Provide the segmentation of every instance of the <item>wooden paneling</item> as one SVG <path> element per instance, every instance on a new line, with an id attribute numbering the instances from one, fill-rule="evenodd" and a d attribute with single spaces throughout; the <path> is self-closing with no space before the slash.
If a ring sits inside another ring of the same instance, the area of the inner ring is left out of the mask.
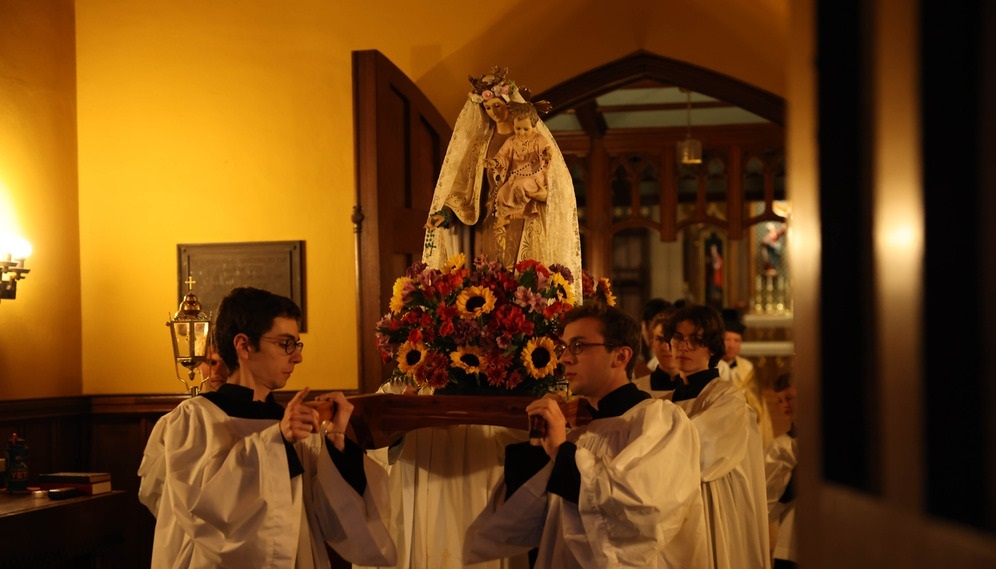
<path id="1" fill-rule="evenodd" d="M 35 480 L 38 473 L 74 469 L 86 464 L 86 454 L 89 443 L 89 406 L 86 398 L 54 398 L 0 402 L 0 443 L 5 447 L 13 432 L 24 439 L 29 451 L 28 460 L 30 480 Z"/>
<path id="2" fill-rule="evenodd" d="M 121 522 L 124 541 L 103 553 L 99 566 L 104 569 L 131 569 L 150 566 L 155 519 L 137 499 L 140 480 L 137 473 L 148 437 L 157 420 L 187 397 L 183 395 L 108 395 L 10 401 L 0 401 L 0 434 L 7 439 L 13 431 L 25 438 L 30 450 L 28 459 L 31 483 L 37 482 L 38 474 L 55 471 L 110 471 L 113 489 L 123 491 L 123 495 L 114 499 L 114 513 Z M 64 534 L 56 531 L 48 538 L 53 548 L 69 551 L 78 546 L 76 539 L 57 537 Z M 81 526 L 97 521 L 84 512 L 75 514 L 75 522 Z M 274 393 L 278 402 L 285 404 L 295 395 L 294 391 Z M 348 566 L 335 559 L 333 567 Z M 0 554 L 0 568 L 4 557 Z"/>
<path id="3" fill-rule="evenodd" d="M 51 501 L 46 498 L 35 498 L 29 495 L 14 495 L 0 494 L 0 533 L 3 537 L 3 551 L 0 557 L 0 569 L 21 569 L 31 567 L 137 567 L 141 565 L 109 565 L 111 557 L 123 546 L 126 521 L 120 514 L 125 504 L 125 493 L 116 491 L 95 496 L 78 497 L 60 501 Z"/>
<path id="4" fill-rule="evenodd" d="M 784 125 L 785 113 L 784 100 L 773 94 L 728 76 L 680 61 L 641 51 L 608 63 L 555 86 L 534 97 L 534 100 L 548 100 L 554 104 L 551 114 L 583 104 L 586 100 L 641 81 L 650 80 L 682 86 L 741 107 L 778 125 Z"/>
<path id="5" fill-rule="evenodd" d="M 180 396 L 126 396 L 87 396 L 0 402 L 0 436 L 7 440 L 13 431 L 24 437 L 29 449 L 29 478 L 33 484 L 41 473 L 63 470 L 78 471 L 106 471 L 111 473 L 113 489 L 125 491 L 120 498 L 115 498 L 114 512 L 123 522 L 124 542 L 106 553 L 100 567 L 128 569 L 150 565 L 154 518 L 137 500 L 139 481 L 137 472 L 149 433 L 156 420 L 186 397 Z M 74 548 L 71 537 L 59 538 L 64 533 L 54 532 L 49 537 L 52 548 Z M 83 509 L 79 523 L 82 527 L 88 519 Z"/>
<path id="6" fill-rule="evenodd" d="M 359 357 L 359 386 L 361 391 L 373 392 L 381 385 L 387 374 L 374 341 L 376 323 L 387 310 L 393 284 L 411 262 L 421 260 L 425 223 L 440 167 L 451 133 L 448 124 L 416 86 L 384 56 L 375 50 L 353 52 L 353 64 L 357 181 L 357 205 L 354 209 L 354 231 L 356 235 Z"/>

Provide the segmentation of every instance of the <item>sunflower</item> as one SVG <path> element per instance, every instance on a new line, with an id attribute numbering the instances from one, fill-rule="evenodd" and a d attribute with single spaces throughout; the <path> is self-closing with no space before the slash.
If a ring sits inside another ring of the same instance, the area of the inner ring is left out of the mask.
<path id="1" fill-rule="evenodd" d="M 463 268 L 466 264 L 466 257 L 464 253 L 459 253 L 447 260 L 446 264 L 442 267 L 441 272 L 444 274 L 448 274 L 457 269 Z"/>
<path id="2" fill-rule="evenodd" d="M 450 357 L 452 361 L 452 367 L 456 367 L 462 369 L 468 374 L 476 374 L 483 373 L 486 367 L 486 359 L 483 357 L 481 348 L 474 346 L 461 346 L 455 351 L 450 353 Z"/>
<path id="3" fill-rule="evenodd" d="M 573 306 L 575 303 L 575 295 L 572 287 L 560 273 L 553 273 L 550 277 L 550 284 L 557 287 L 557 299 L 561 300 L 567 304 Z"/>
<path id="4" fill-rule="evenodd" d="M 393 288 L 393 294 L 390 303 L 390 309 L 392 313 L 397 314 L 403 310 L 405 306 L 405 298 L 406 289 L 411 287 L 411 279 L 407 277 L 399 277 L 395 282 Z"/>
<path id="5" fill-rule="evenodd" d="M 456 305 L 460 312 L 461 318 L 468 319 L 476 318 L 489 313 L 494 309 L 495 305 L 496 299 L 491 290 L 487 288 L 478 286 L 472 286 L 461 292 L 456 301 Z"/>
<path id="6" fill-rule="evenodd" d="M 411 375 L 424 363 L 427 350 L 426 346 L 421 342 L 414 344 L 406 341 L 399 349 L 397 357 L 398 365 L 398 369 L 408 375 Z"/>
<path id="7" fill-rule="evenodd" d="M 553 374 L 557 365 L 557 359 L 554 354 L 555 345 L 551 338 L 545 336 L 530 339 L 526 345 L 522 353 L 522 360 L 526 369 L 533 378 L 540 379 Z"/>
<path id="8" fill-rule="evenodd" d="M 611 283 L 609 279 L 605 277 L 601 277 L 598 282 L 598 290 L 605 296 L 605 302 L 607 306 L 616 306 L 616 298 L 611 289 Z"/>

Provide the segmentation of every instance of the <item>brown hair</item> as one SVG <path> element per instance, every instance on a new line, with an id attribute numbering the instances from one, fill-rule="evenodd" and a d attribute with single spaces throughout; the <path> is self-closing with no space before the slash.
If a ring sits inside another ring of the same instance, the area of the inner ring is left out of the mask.
<path id="1" fill-rule="evenodd" d="M 533 126 L 535 127 L 539 120 L 539 116 L 534 106 L 530 103 L 511 102 L 509 105 L 509 114 L 513 121 L 524 118 L 528 118 Z"/>
<path id="2" fill-rule="evenodd" d="M 607 349 L 611 347 L 630 347 L 632 355 L 627 363 L 626 370 L 627 376 L 631 376 L 636 363 L 636 356 L 641 344 L 640 326 L 635 319 L 623 311 L 600 302 L 587 302 L 570 310 L 562 317 L 561 326 L 565 327 L 571 323 L 584 318 L 593 318 L 599 320 L 601 324 L 601 331 Z"/>
<path id="3" fill-rule="evenodd" d="M 710 307 L 701 305 L 685 305 L 674 313 L 665 327 L 665 338 L 670 342 L 678 324 L 684 321 L 690 322 L 697 331 L 701 330 L 702 342 L 711 353 L 708 364 L 711 368 L 715 367 L 725 352 L 725 345 L 724 341 L 725 327 L 719 312 Z"/>

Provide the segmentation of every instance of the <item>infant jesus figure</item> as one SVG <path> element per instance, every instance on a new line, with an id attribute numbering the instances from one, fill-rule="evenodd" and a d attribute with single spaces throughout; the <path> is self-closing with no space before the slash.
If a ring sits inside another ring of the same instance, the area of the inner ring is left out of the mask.
<path id="1" fill-rule="evenodd" d="M 495 218 L 496 239 L 501 244 L 505 229 L 512 220 L 533 218 L 540 215 L 540 205 L 546 203 L 548 196 L 547 176 L 552 154 L 550 141 L 536 129 L 539 118 L 536 108 L 530 103 L 513 102 L 509 106 L 509 114 L 513 120 L 514 136 L 507 139 L 497 153 L 487 164 L 495 189 L 489 204 L 489 209 Z"/>

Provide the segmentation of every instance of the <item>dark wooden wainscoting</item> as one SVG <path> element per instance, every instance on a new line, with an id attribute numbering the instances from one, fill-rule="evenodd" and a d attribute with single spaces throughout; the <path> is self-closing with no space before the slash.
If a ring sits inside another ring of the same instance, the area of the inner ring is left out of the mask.
<path id="1" fill-rule="evenodd" d="M 0 442 L 5 446 L 13 432 L 24 438 L 29 449 L 28 461 L 31 484 L 36 484 L 40 473 L 63 471 L 111 472 L 113 490 L 125 490 L 123 504 L 119 514 L 123 518 L 124 540 L 102 554 L 100 568 L 105 569 L 132 569 L 150 566 L 155 519 L 137 498 L 140 481 L 137 473 L 149 435 L 157 420 L 188 397 L 183 395 L 95 395 L 84 396 L 7 401 L 0 401 Z M 275 393 L 277 401 L 285 405 L 295 395 L 294 391 Z M 332 568 L 351 567 L 332 552 Z M 45 533 L 47 528 L 37 528 L 37 533 Z"/>
<path id="2" fill-rule="evenodd" d="M 0 401 L 0 441 L 7 441 L 14 432 L 24 438 L 29 448 L 28 462 L 31 482 L 35 483 L 40 473 L 60 471 L 104 471 L 112 473 L 112 488 L 125 491 L 124 505 L 119 514 L 123 519 L 126 539 L 107 553 L 101 566 L 113 569 L 130 569 L 149 566 L 155 518 L 137 500 L 139 481 L 137 472 L 148 436 L 157 419 L 172 409 L 186 396 L 174 395 L 115 395 L 111 396 L 85 396 L 11 401 Z"/>

